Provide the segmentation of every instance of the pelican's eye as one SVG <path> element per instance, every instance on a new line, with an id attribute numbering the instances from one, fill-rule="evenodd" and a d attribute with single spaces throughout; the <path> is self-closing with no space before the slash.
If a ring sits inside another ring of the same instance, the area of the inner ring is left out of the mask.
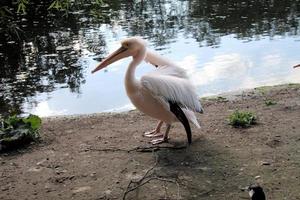
<path id="1" fill-rule="evenodd" d="M 127 49 L 129 48 L 129 43 L 123 43 L 123 45 L 122 46 Z"/>

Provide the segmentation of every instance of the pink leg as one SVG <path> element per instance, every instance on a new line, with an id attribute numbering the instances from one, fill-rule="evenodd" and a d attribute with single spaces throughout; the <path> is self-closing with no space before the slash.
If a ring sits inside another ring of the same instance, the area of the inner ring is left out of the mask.
<path id="1" fill-rule="evenodd" d="M 154 130 L 144 133 L 144 136 L 149 137 L 159 137 L 163 135 L 164 134 L 160 133 L 161 127 L 163 125 L 163 121 L 159 121 L 159 123 L 158 123 L 156 128 Z"/>
<path id="2" fill-rule="evenodd" d="M 167 126 L 165 134 L 164 134 L 160 137 L 151 141 L 151 142 L 153 145 L 162 143 L 167 142 L 168 142 L 168 138 L 169 140 L 168 136 L 171 126 L 170 124 L 167 124 Z"/>

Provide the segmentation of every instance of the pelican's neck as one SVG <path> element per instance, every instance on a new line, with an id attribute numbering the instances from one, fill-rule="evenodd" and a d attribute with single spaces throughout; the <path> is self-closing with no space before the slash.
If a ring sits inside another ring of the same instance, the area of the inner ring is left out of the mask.
<path id="1" fill-rule="evenodd" d="M 141 50 L 134 56 L 133 55 L 133 59 L 130 63 L 127 70 L 125 78 L 125 85 L 127 93 L 128 94 L 135 93 L 138 89 L 138 82 L 135 77 L 135 71 L 137 66 L 144 60 L 146 53 L 146 48 L 145 48 Z"/>

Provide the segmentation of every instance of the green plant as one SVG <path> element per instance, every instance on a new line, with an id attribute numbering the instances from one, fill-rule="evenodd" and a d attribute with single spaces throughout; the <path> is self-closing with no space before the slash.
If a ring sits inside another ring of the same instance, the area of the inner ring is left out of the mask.
<path id="1" fill-rule="evenodd" d="M 229 124 L 230 124 L 235 127 L 244 127 L 242 128 L 248 127 L 256 123 L 257 118 L 253 113 L 245 111 L 239 111 L 237 110 L 229 116 Z"/>
<path id="2" fill-rule="evenodd" d="M 52 0 L 48 8 L 49 9 L 54 9 L 62 11 L 62 10 L 64 11 L 69 10 L 72 5 L 88 3 L 91 3 L 100 6 L 104 5 L 104 4 L 103 0 Z M 17 13 L 21 13 L 25 14 L 26 12 L 27 7 L 30 1 L 31 0 L 18 0 L 17 3 Z"/>
<path id="3" fill-rule="evenodd" d="M 265 105 L 268 106 L 276 105 L 278 103 L 272 100 L 265 100 Z"/>
<path id="4" fill-rule="evenodd" d="M 67 10 L 69 9 L 71 5 L 71 1 L 69 0 L 54 0 L 50 5 L 48 9 L 52 9 L 53 8 L 57 10 Z"/>
<path id="5" fill-rule="evenodd" d="M 229 101 L 226 97 L 220 96 L 210 96 L 206 97 L 202 97 L 201 100 L 207 101 L 211 101 L 210 100 L 212 101 L 223 102 L 228 102 Z"/>
<path id="6" fill-rule="evenodd" d="M 26 6 L 28 5 L 29 1 L 27 0 L 18 0 L 17 4 L 18 6 L 17 13 L 26 13 Z"/>
<path id="7" fill-rule="evenodd" d="M 24 117 L 24 118 L 15 115 L 11 116 L 8 116 L 10 117 L 4 119 L 0 119 L 0 151 L 3 151 L 11 149 L 16 149 L 29 143 L 38 139 L 39 137 L 39 133 L 38 131 L 41 125 L 41 120 L 38 116 L 32 115 L 27 116 L 29 117 Z"/>

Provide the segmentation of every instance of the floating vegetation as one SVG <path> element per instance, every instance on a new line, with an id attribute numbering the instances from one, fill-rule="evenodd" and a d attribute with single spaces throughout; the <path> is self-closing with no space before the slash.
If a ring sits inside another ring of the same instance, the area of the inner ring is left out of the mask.
<path id="1" fill-rule="evenodd" d="M 36 141 L 39 137 L 39 133 L 38 131 L 41 125 L 41 120 L 38 116 L 34 115 L 30 115 L 27 117 L 19 117 L 15 115 L 9 117 L 4 119 L 0 119 L 0 152 L 8 150 L 12 150 L 17 149 L 33 141 Z"/>
<path id="2" fill-rule="evenodd" d="M 256 124 L 257 118 L 253 113 L 245 111 L 239 111 L 237 110 L 229 116 L 229 124 L 233 126 L 234 127 L 240 127 L 245 128 L 250 126 Z"/>

